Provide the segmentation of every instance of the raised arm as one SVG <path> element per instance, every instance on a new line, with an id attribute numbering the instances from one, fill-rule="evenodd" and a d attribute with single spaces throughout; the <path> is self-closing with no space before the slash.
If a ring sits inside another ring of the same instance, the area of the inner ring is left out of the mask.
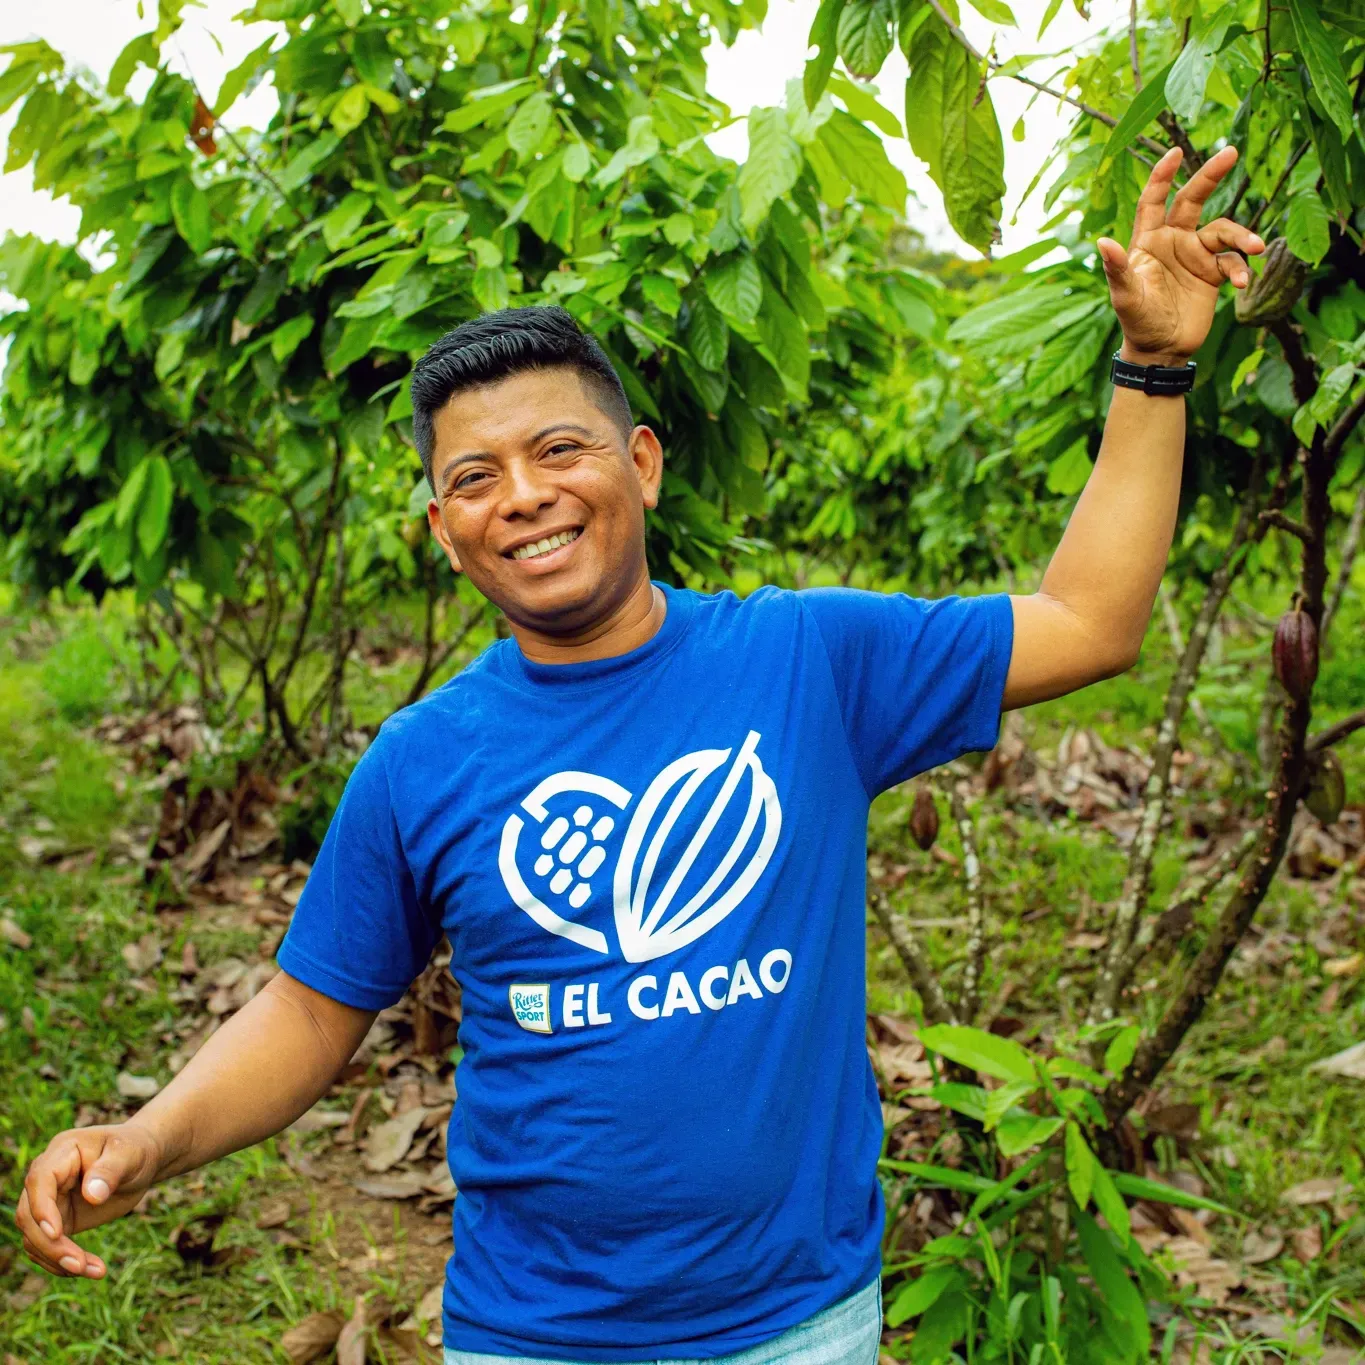
<path id="1" fill-rule="evenodd" d="M 1185 402 L 1182 396 L 1149 396 L 1136 389 L 1115 389 L 1097 461 L 1036 594 L 1013 597 L 1014 646 L 1002 704 L 1008 710 L 1058 696 L 1127 669 L 1136 661 L 1171 545 L 1178 503 L 1185 434 Z M 1226 218 L 1198 227 L 1203 205 L 1238 157 L 1231 147 L 1210 158 L 1166 206 L 1182 152 L 1173 149 L 1157 163 L 1141 196 L 1129 250 L 1108 238 L 1098 243 L 1114 306 L 1124 333 L 1121 357 L 1138 365 L 1183 366 L 1207 336 L 1221 284 L 1244 288 L 1251 276 L 1241 253 L 1256 254 L 1264 249 L 1260 237 Z"/>
<path id="2" fill-rule="evenodd" d="M 368 1032 L 375 1014 L 336 1002 L 282 972 L 210 1038 L 173 1081 L 127 1123 L 66 1131 L 57 1135 L 30 1168 L 15 1216 L 31 1261 L 54 1274 L 102 1278 L 107 1270 L 102 1260 L 79 1247 L 72 1236 L 119 1217 L 134 1207 L 151 1185 L 263 1140 L 287 1127 L 322 1096 Z"/>

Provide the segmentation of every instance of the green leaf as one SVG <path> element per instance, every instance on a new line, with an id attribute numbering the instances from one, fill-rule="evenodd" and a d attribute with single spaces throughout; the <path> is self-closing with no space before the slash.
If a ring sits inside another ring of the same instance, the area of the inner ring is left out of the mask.
<path id="1" fill-rule="evenodd" d="M 1104 1060 L 1104 1070 L 1112 1076 L 1118 1076 L 1125 1070 L 1133 1058 L 1142 1032 L 1136 1025 L 1130 1025 L 1121 1029 L 1111 1040 L 1106 1049 Z M 1254 353 L 1249 359 L 1264 355 L 1263 351 Z M 1238 386 L 1239 380 L 1235 378 L 1233 384 L 1234 393 Z M 1239 376 L 1243 372 L 1239 365 Z"/>
<path id="2" fill-rule="evenodd" d="M 1234 1218 L 1243 1218 L 1247 1216 L 1216 1202 L 1156 1181 L 1121 1172 L 1114 1172 L 1111 1176 L 1115 1189 L 1133 1199 L 1142 1199 L 1194 1209 L 1204 1209 Z"/>
<path id="3" fill-rule="evenodd" d="M 944 1267 L 926 1271 L 903 1284 L 892 1301 L 886 1313 L 887 1324 L 894 1328 L 927 1311 L 947 1290 L 963 1286 L 965 1282 L 962 1272 L 955 1267 Z"/>
<path id="4" fill-rule="evenodd" d="M 312 332 L 315 324 L 312 315 L 304 313 L 294 317 L 273 330 L 269 335 L 269 343 L 272 354 L 277 362 L 282 364 Z"/>
<path id="5" fill-rule="evenodd" d="M 0 114 L 4 114 L 15 103 L 29 92 L 43 72 L 42 66 L 36 62 L 23 62 L 13 61 L 0 77 Z"/>
<path id="6" fill-rule="evenodd" d="M 723 316 L 708 298 L 701 297 L 691 305 L 686 334 L 686 341 L 689 349 L 699 364 L 707 370 L 718 371 L 724 369 L 728 353 L 730 332 Z"/>
<path id="7" fill-rule="evenodd" d="M 327 158 L 340 144 L 339 137 L 329 132 L 315 138 L 304 146 L 276 176 L 281 189 L 287 193 L 299 187 L 308 180 Z"/>
<path id="8" fill-rule="evenodd" d="M 123 528 L 129 525 L 139 504 L 148 475 L 151 458 L 145 456 L 134 467 L 119 492 L 115 508 L 114 520 L 117 527 Z"/>
<path id="9" fill-rule="evenodd" d="M 681 297 L 676 281 L 664 275 L 647 275 L 641 281 L 641 289 L 646 301 L 670 317 L 677 317 L 681 307 Z"/>
<path id="10" fill-rule="evenodd" d="M 984 1030 L 964 1026 L 940 1024 L 921 1030 L 920 1037 L 924 1046 L 966 1067 L 1003 1080 L 1036 1083 L 1037 1077 L 1033 1060 L 1028 1052 L 1017 1043 Z"/>
<path id="11" fill-rule="evenodd" d="M 930 1187 L 941 1186 L 974 1194 L 993 1191 L 998 1183 L 970 1172 L 928 1164 L 884 1158 L 877 1163 L 883 1168 L 914 1176 Z"/>
<path id="12" fill-rule="evenodd" d="M 339 100 L 333 105 L 330 115 L 330 121 L 339 135 L 344 137 L 356 129 L 367 117 L 370 107 L 370 98 L 364 85 L 352 85 L 346 89 Z"/>
<path id="13" fill-rule="evenodd" d="M 1314 265 L 1320 261 L 1330 247 L 1330 220 L 1327 210 L 1320 197 L 1313 189 L 1303 189 L 1290 199 L 1284 222 L 1284 235 L 1291 251 L 1302 260 Z"/>
<path id="14" fill-rule="evenodd" d="M 267 318 L 284 290 L 287 282 L 286 270 L 282 263 L 274 263 L 259 272 L 234 315 L 241 324 L 254 326 Z"/>
<path id="15" fill-rule="evenodd" d="M 363 223 L 373 204 L 372 196 L 358 191 L 351 191 L 321 219 L 321 229 L 324 240 L 329 250 L 337 251 Z"/>
<path id="16" fill-rule="evenodd" d="M 1028 389 L 1035 399 L 1053 398 L 1082 383 L 1090 376 L 1100 358 L 1113 325 L 1113 317 L 1102 313 L 1063 330 L 1046 343 L 1030 365 L 1028 373 Z"/>
<path id="17" fill-rule="evenodd" d="M 1076 1214 L 1076 1227 L 1083 1257 L 1105 1306 L 1125 1327 L 1123 1335 L 1130 1350 L 1127 1359 L 1134 1362 L 1147 1360 L 1151 1351 L 1150 1328 L 1144 1298 L 1129 1278 L 1107 1236 L 1090 1215 L 1082 1211 Z"/>
<path id="18" fill-rule="evenodd" d="M 987 1131 L 993 1130 L 1011 1109 L 1015 1107 L 1017 1102 L 1035 1091 L 1040 1084 L 1035 1076 L 1033 1079 L 1012 1081 L 988 1093 L 983 1120 L 983 1125 Z"/>
<path id="19" fill-rule="evenodd" d="M 1341 63 L 1341 41 L 1329 34 L 1314 4 L 1307 0 L 1287 0 L 1296 42 L 1313 87 L 1327 115 L 1346 140 L 1354 136 L 1353 109 L 1351 95 Z"/>
<path id="20" fill-rule="evenodd" d="M 155 40 L 155 34 L 150 32 L 135 37 L 122 50 L 112 65 L 106 85 L 108 92 L 117 97 L 123 96 L 128 83 L 140 63 L 154 70 L 158 68 L 160 60 L 159 44 Z"/>
<path id="21" fill-rule="evenodd" d="M 843 110 L 836 110 L 820 130 L 818 137 L 808 150 L 808 155 L 821 149 L 827 152 L 833 169 L 853 185 L 862 197 L 900 214 L 904 212 L 908 190 L 904 175 L 890 162 L 880 137 Z"/>
<path id="22" fill-rule="evenodd" d="M 529 79 L 522 78 L 475 90 L 469 95 L 465 104 L 447 114 L 441 127 L 448 132 L 464 132 L 481 125 L 502 111 L 528 97 L 533 92 Z"/>
<path id="23" fill-rule="evenodd" d="M 505 272 L 501 266 L 483 266 L 475 271 L 472 288 L 475 297 L 484 311 L 496 311 L 507 307 L 511 299 Z"/>
<path id="24" fill-rule="evenodd" d="M 334 378 L 369 352 L 380 329 L 386 320 L 383 316 L 348 319 L 335 345 L 324 354 L 324 362 L 329 376 Z"/>
<path id="25" fill-rule="evenodd" d="M 1107 304 L 1102 295 L 1079 292 L 1067 284 L 1028 284 L 970 310 L 957 320 L 948 330 L 948 340 L 969 348 L 983 357 L 1022 354 L 1066 328 L 1087 318 Z"/>
<path id="26" fill-rule="evenodd" d="M 1007 1116 L 1001 1119 L 995 1130 L 995 1138 L 1002 1155 L 1012 1157 L 1032 1147 L 1039 1146 L 1053 1136 L 1064 1123 L 1063 1118 L 1028 1115 L 1024 1116 Z"/>
<path id="27" fill-rule="evenodd" d="M 967 0 L 971 7 L 992 23 L 1017 26 L 1017 22 L 1008 6 L 1001 0 Z"/>
<path id="28" fill-rule="evenodd" d="M 1266 351 L 1262 348 L 1257 348 L 1242 360 L 1238 366 L 1230 385 L 1232 394 L 1236 394 L 1244 383 L 1254 382 L 1254 377 L 1265 357 Z M 1117 1069 L 1108 1066 L 1108 1054 L 1106 1054 L 1106 1070 L 1115 1071 Z"/>
<path id="29" fill-rule="evenodd" d="M 1070 496 L 1080 492 L 1088 480 L 1093 465 L 1088 453 L 1088 438 L 1081 435 L 1066 450 L 1049 464 L 1046 484 L 1048 491 L 1064 496 Z"/>
<path id="30" fill-rule="evenodd" d="M 929 1089 L 930 1097 L 947 1107 L 979 1122 L 984 1122 L 989 1094 L 983 1087 L 956 1082 L 940 1082 Z"/>
<path id="31" fill-rule="evenodd" d="M 891 50 L 893 10 L 891 0 L 847 0 L 838 18 L 837 37 L 838 51 L 849 71 L 855 76 L 870 78 L 876 75 Z"/>
<path id="32" fill-rule="evenodd" d="M 1098 1165 L 1078 1124 L 1067 1120 L 1065 1138 L 1065 1157 L 1068 1185 L 1077 1207 L 1083 1210 L 1089 1202 Z"/>
<path id="33" fill-rule="evenodd" d="M 1130 1217 L 1126 1204 L 1116 1188 L 1108 1171 L 1096 1160 L 1093 1169 L 1093 1184 L 1092 1193 L 1096 1208 L 1102 1214 L 1122 1243 L 1127 1244 L 1130 1237 Z"/>
<path id="34" fill-rule="evenodd" d="M 144 556 L 150 558 L 160 547 L 166 536 L 172 500 L 172 477 L 169 464 L 165 456 L 157 454 L 148 458 L 145 485 L 138 512 L 136 527 L 136 538 Z"/>
<path id="35" fill-rule="evenodd" d="M 544 91 L 538 91 L 522 102 L 507 125 L 506 132 L 509 146 L 516 152 L 519 164 L 524 163 L 539 147 L 549 130 L 553 115 L 552 97 Z"/>
<path id="36" fill-rule="evenodd" d="M 593 164 L 591 152 L 587 144 L 581 141 L 573 141 L 565 150 L 561 163 L 561 172 L 567 181 L 578 184 L 590 173 Z"/>
<path id="37" fill-rule="evenodd" d="M 805 163 L 801 150 L 790 130 L 785 112 L 775 107 L 764 108 L 754 107 L 748 118 L 749 152 L 738 178 L 742 224 L 751 237 L 766 218 L 773 203 L 793 188 Z"/>
<path id="38" fill-rule="evenodd" d="M 1135 96 L 1110 134 L 1100 166 L 1100 174 L 1107 173 L 1110 166 L 1160 113 L 1166 106 L 1166 83 L 1174 63 L 1171 63 L 1147 80 L 1139 93 Z"/>
<path id="39" fill-rule="evenodd" d="M 969 1300 L 965 1293 L 952 1289 L 938 1298 L 922 1316 L 911 1343 L 911 1358 L 915 1365 L 935 1365 L 943 1360 L 953 1345 L 965 1335 L 968 1325 Z"/>
<path id="40" fill-rule="evenodd" d="M 830 93 L 841 100 L 850 114 L 863 123 L 871 123 L 891 137 L 902 137 L 903 133 L 899 120 L 875 98 L 875 88 L 863 88 L 839 74 L 830 80 Z"/>
<path id="41" fill-rule="evenodd" d="M 784 298 L 771 287 L 764 289 L 761 307 L 756 320 L 757 332 L 784 377 L 789 383 L 804 402 L 810 373 L 810 345 L 805 326 Z"/>
<path id="42" fill-rule="evenodd" d="M 275 39 L 273 34 L 255 49 L 225 76 L 212 107 L 215 118 L 220 119 L 264 67 Z"/>
<path id="43" fill-rule="evenodd" d="M 930 174 L 942 192 L 950 224 L 962 239 L 985 253 L 1000 237 L 999 221 L 1005 187 L 1003 142 L 988 88 L 983 88 L 976 63 L 936 16 L 921 25 L 912 39 L 909 60 L 911 71 L 906 87 L 906 131 L 915 154 L 928 164 Z"/>
<path id="44" fill-rule="evenodd" d="M 817 48 L 817 55 L 806 62 L 803 75 L 803 90 L 806 107 L 812 110 L 818 105 L 834 67 L 838 51 L 838 27 L 845 0 L 821 0 L 809 34 L 807 48 Z"/>
<path id="45" fill-rule="evenodd" d="M 618 148 L 606 165 L 594 176 L 594 183 L 601 187 L 607 187 L 615 183 L 629 170 L 647 161 L 658 153 L 660 146 L 659 139 L 653 128 L 651 115 L 638 115 L 630 120 L 626 145 Z"/>
<path id="46" fill-rule="evenodd" d="M 206 194 L 195 185 L 186 174 L 178 178 L 172 186 L 171 197 L 171 208 L 177 230 L 196 256 L 207 251 L 212 243 L 212 229 L 209 200 Z"/>
<path id="47" fill-rule="evenodd" d="M 1203 106 L 1205 88 L 1226 35 L 1236 16 L 1237 6 L 1235 0 L 1230 0 L 1214 12 L 1190 39 L 1172 65 L 1164 83 L 1164 93 L 1171 109 L 1181 119 L 1194 120 Z"/>
<path id="48" fill-rule="evenodd" d="M 753 325 L 757 318 L 763 295 L 762 279 L 757 265 L 752 256 L 745 254 L 736 254 L 708 270 L 702 278 L 707 295 L 720 312 L 742 329 Z"/>

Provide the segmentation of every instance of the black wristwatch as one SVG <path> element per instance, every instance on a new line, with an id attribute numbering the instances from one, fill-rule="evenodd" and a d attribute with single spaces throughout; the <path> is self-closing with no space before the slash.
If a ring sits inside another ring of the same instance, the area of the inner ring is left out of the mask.
<path id="1" fill-rule="evenodd" d="M 1141 390 L 1148 395 L 1167 396 L 1179 395 L 1190 391 L 1194 386 L 1197 366 L 1191 362 L 1182 367 L 1170 367 L 1155 365 L 1142 366 L 1121 359 L 1119 352 L 1115 352 L 1112 359 L 1111 380 L 1116 386 Z"/>

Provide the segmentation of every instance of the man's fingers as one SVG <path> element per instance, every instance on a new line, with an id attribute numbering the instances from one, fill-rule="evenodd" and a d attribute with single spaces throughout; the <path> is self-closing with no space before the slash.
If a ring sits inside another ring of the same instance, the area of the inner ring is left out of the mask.
<path id="1" fill-rule="evenodd" d="M 1141 285 L 1130 265 L 1127 253 L 1118 242 L 1108 238 L 1099 238 L 1096 244 L 1106 276 L 1113 305 L 1117 309 L 1125 309 L 1136 305 L 1141 297 Z"/>
<path id="2" fill-rule="evenodd" d="M 1218 185 L 1236 163 L 1239 155 L 1234 147 L 1225 147 L 1207 161 L 1189 180 L 1176 195 L 1166 219 L 1171 228 L 1197 229 L 1204 205 Z"/>
<path id="3" fill-rule="evenodd" d="M 53 1274 L 101 1278 L 106 1272 L 106 1266 L 101 1259 L 86 1252 L 60 1231 L 54 1233 L 47 1221 L 35 1218 L 27 1190 L 21 1194 L 16 1211 L 15 1221 L 22 1234 L 25 1251 L 34 1262 Z"/>
<path id="4" fill-rule="evenodd" d="M 1138 200 L 1134 219 L 1133 240 L 1137 239 L 1140 234 L 1158 229 L 1166 223 L 1166 206 L 1171 187 L 1184 155 L 1179 148 L 1173 148 L 1160 159 L 1152 170 Z"/>
<path id="5" fill-rule="evenodd" d="M 92 1162 L 87 1158 L 85 1175 L 82 1185 L 82 1194 L 89 1204 L 97 1206 L 103 1204 L 116 1192 L 125 1186 L 151 1174 L 146 1168 L 148 1157 L 146 1149 L 114 1133 L 104 1140 L 101 1150 Z"/>
<path id="6" fill-rule="evenodd" d="M 1222 252 L 1215 258 L 1221 274 L 1237 288 L 1242 288 L 1250 283 L 1250 273 L 1244 259 L 1238 252 Z"/>
<path id="7" fill-rule="evenodd" d="M 50 1240 L 58 1237 L 66 1230 L 57 1197 L 73 1188 L 79 1180 L 83 1162 L 79 1146 L 74 1139 L 69 1138 L 51 1146 L 31 1164 L 26 1176 L 23 1197 L 35 1223 Z"/>
<path id="8" fill-rule="evenodd" d="M 1247 255 L 1259 254 L 1266 249 L 1263 239 L 1249 229 L 1227 218 L 1220 218 L 1198 229 L 1197 235 L 1201 243 L 1211 252 L 1235 251 Z"/>

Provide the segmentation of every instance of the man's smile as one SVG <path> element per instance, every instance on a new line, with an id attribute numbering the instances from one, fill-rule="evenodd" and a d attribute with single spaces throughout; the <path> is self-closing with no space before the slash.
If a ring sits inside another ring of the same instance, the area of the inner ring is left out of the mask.
<path id="1" fill-rule="evenodd" d="M 583 528 L 579 526 L 570 528 L 533 540 L 528 540 L 510 550 L 504 552 L 505 557 L 520 561 L 530 561 L 543 562 L 554 556 L 556 560 L 565 557 L 557 552 L 566 549 L 581 536 Z"/>

